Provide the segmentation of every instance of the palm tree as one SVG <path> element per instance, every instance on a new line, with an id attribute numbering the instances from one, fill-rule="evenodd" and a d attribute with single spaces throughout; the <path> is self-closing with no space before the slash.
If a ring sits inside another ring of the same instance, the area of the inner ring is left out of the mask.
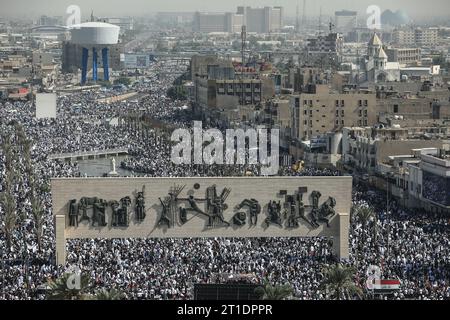
<path id="1" fill-rule="evenodd" d="M 41 203 L 36 196 L 32 195 L 31 202 L 31 209 L 34 220 L 34 231 L 35 233 L 39 251 L 41 250 L 42 238 L 43 234 L 44 216 L 44 211 Z"/>
<path id="2" fill-rule="evenodd" d="M 353 279 L 356 271 L 355 268 L 351 267 L 343 266 L 341 263 L 334 265 L 327 268 L 323 271 L 324 275 L 324 279 L 321 285 L 323 289 L 325 289 L 327 293 L 330 293 L 333 298 L 339 300 L 344 297 L 353 297 L 355 294 L 360 297 L 362 296 L 362 290 L 355 283 Z"/>
<path id="3" fill-rule="evenodd" d="M 50 280 L 48 283 L 49 288 L 49 292 L 47 295 L 47 300 L 86 300 L 90 298 L 88 292 L 90 285 L 89 277 L 84 274 L 78 274 L 65 273 L 63 276 L 55 280 Z M 75 277 L 79 276 L 78 283 Z"/>
<path id="4" fill-rule="evenodd" d="M 376 216 L 374 210 L 370 207 L 362 206 L 360 206 L 356 208 L 356 215 L 359 219 L 361 222 L 363 226 L 363 228 L 366 228 L 371 218 L 375 218 Z"/>
<path id="5" fill-rule="evenodd" d="M 6 240 L 6 245 L 9 250 L 12 244 L 12 235 L 17 226 L 16 203 L 16 201 L 12 193 L 5 191 L 0 196 L 0 202 L 4 210 L 3 223 L 2 232 L 4 233 Z"/>
<path id="6" fill-rule="evenodd" d="M 256 294 L 259 295 L 261 300 L 283 300 L 293 295 L 293 290 L 291 286 L 292 285 L 287 284 L 283 285 L 277 285 L 273 286 L 266 280 L 264 283 L 264 285 L 256 288 L 255 291 Z"/>
<path id="7" fill-rule="evenodd" d="M 116 289 L 112 289 L 108 290 L 104 289 L 100 289 L 102 290 L 97 291 L 95 295 L 95 299 L 98 300 L 120 300 L 124 298 L 124 294 L 118 290 Z"/>

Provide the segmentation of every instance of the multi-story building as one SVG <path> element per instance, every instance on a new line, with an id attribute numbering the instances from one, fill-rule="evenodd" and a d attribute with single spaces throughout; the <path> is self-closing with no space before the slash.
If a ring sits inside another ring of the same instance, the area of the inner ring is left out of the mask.
<path id="1" fill-rule="evenodd" d="M 284 25 L 284 11 L 283 7 L 266 7 L 256 8 L 239 6 L 237 9 L 237 14 L 244 16 L 244 23 L 247 27 L 247 32 L 262 33 L 268 33 L 281 30 Z"/>
<path id="2" fill-rule="evenodd" d="M 43 15 L 39 18 L 38 23 L 41 26 L 53 26 L 62 25 L 63 21 L 62 16 L 49 16 Z"/>
<path id="3" fill-rule="evenodd" d="M 440 148 L 436 155 L 426 154 L 420 154 L 420 165 L 415 167 L 417 174 L 414 176 L 418 179 L 414 179 L 410 171 L 409 188 L 413 196 L 417 193 L 419 199 L 425 202 L 429 206 L 450 212 L 450 153 L 446 150 Z"/>
<path id="4" fill-rule="evenodd" d="M 385 172 L 384 164 L 389 162 L 392 157 L 397 156 L 409 155 L 412 149 L 421 148 L 438 148 L 442 146 L 442 140 L 436 138 L 431 140 L 420 139 L 410 134 L 410 130 L 399 126 L 387 127 L 382 126 L 378 127 L 351 127 L 343 129 L 342 146 L 342 157 L 344 166 L 353 169 L 358 168 L 370 173 L 381 173 Z"/>
<path id="5" fill-rule="evenodd" d="M 357 12 L 355 11 L 342 10 L 340 11 L 336 11 L 335 14 L 335 26 L 337 31 L 342 33 L 346 33 L 351 31 L 357 28 Z"/>
<path id="6" fill-rule="evenodd" d="M 438 28 L 400 28 L 393 31 L 393 41 L 396 45 L 405 46 L 430 47 L 436 45 L 438 40 Z"/>
<path id="7" fill-rule="evenodd" d="M 344 93 L 335 93 L 330 91 L 327 85 L 315 85 L 315 93 L 303 93 L 299 95 L 293 95 L 291 99 L 292 115 L 292 122 L 293 138 L 300 140 L 306 140 L 330 132 L 338 131 L 347 126 L 370 126 L 375 124 L 377 120 L 375 112 L 376 99 L 375 94 L 354 92 Z"/>
<path id="8" fill-rule="evenodd" d="M 217 32 L 227 32 L 232 33 L 239 29 L 238 25 L 235 26 L 235 14 L 231 13 L 212 13 L 196 12 L 194 15 L 194 19 L 193 30 L 196 32 L 202 32 L 206 33 Z"/>
<path id="9" fill-rule="evenodd" d="M 397 62 L 402 65 L 416 65 L 420 64 L 421 60 L 421 48 L 389 48 L 385 51 L 388 57 L 388 61 L 391 62 Z"/>
<path id="10" fill-rule="evenodd" d="M 101 17 L 96 19 L 98 20 L 96 21 L 103 22 L 115 25 L 120 26 L 120 31 L 121 33 L 125 33 L 126 31 L 130 31 L 134 30 L 134 19 L 131 17 Z"/>

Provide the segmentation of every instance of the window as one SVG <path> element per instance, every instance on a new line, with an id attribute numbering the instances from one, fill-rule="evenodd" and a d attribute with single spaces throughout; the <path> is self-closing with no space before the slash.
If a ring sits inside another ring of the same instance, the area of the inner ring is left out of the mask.
<path id="1" fill-rule="evenodd" d="M 311 111 L 313 110 L 309 110 L 310 115 L 311 117 L 313 112 Z"/>
<path id="2" fill-rule="evenodd" d="M 358 106 L 361 107 L 362 105 L 362 100 L 359 100 L 358 102 Z"/>
<path id="3" fill-rule="evenodd" d="M 360 120 L 358 120 L 358 126 L 361 126 L 362 125 L 362 121 Z"/>
<path id="4" fill-rule="evenodd" d="M 307 125 L 308 122 L 306 121 L 308 120 L 304 120 L 304 125 Z"/>
<path id="5" fill-rule="evenodd" d="M 339 125 L 339 120 L 336 120 L 335 123 L 337 125 Z"/>
<path id="6" fill-rule="evenodd" d="M 359 110 L 359 117 L 363 116 L 362 115 L 362 110 Z"/>
<path id="7" fill-rule="evenodd" d="M 339 107 L 339 100 L 336 100 L 335 102 L 335 106 L 338 107 Z"/>
<path id="8" fill-rule="evenodd" d="M 367 110 L 364 110 L 364 117 L 367 117 L 368 113 Z"/>
<path id="9" fill-rule="evenodd" d="M 343 119 L 341 122 L 342 125 L 345 125 L 345 123 Z"/>
<path id="10" fill-rule="evenodd" d="M 368 100 L 364 100 L 364 106 L 366 106 L 367 108 L 368 104 Z"/>
<path id="11" fill-rule="evenodd" d="M 345 101 L 343 100 L 341 100 L 341 107 L 345 107 Z"/>
<path id="12" fill-rule="evenodd" d="M 364 121 L 364 125 L 367 126 L 368 124 L 368 122 L 366 118 Z"/>
<path id="13" fill-rule="evenodd" d="M 307 110 L 305 109 L 304 111 L 304 115 L 307 115 Z"/>
<path id="14" fill-rule="evenodd" d="M 398 113 L 399 109 L 399 107 L 396 103 L 396 105 L 394 105 L 394 113 Z"/>
<path id="15" fill-rule="evenodd" d="M 339 110 L 336 110 L 336 117 L 340 116 L 339 115 Z"/>
<path id="16" fill-rule="evenodd" d="M 308 103 L 308 101 L 306 100 L 304 100 L 304 105 L 307 105 Z"/>
<path id="17" fill-rule="evenodd" d="M 341 110 L 341 116 L 344 117 L 344 110 Z"/>
<path id="18" fill-rule="evenodd" d="M 313 124 L 311 119 L 310 122 L 310 126 L 314 125 Z"/>

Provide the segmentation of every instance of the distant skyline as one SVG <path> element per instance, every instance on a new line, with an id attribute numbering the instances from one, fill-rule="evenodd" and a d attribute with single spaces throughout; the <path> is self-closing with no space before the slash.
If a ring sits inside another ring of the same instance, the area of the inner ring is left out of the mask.
<path id="1" fill-rule="evenodd" d="M 282 6 L 286 8 L 285 16 L 295 17 L 297 2 L 302 15 L 303 0 L 230 0 L 226 1 L 212 0 L 38 0 L 34 1 L 26 0 L 0 0 L 0 16 L 7 18 L 35 18 L 43 14 L 65 16 L 65 11 L 68 6 L 74 4 L 79 5 L 82 11 L 83 20 L 87 18 L 93 9 L 96 16 L 122 16 L 127 15 L 142 16 L 162 11 L 229 11 L 234 12 L 238 5 L 254 6 Z M 362 15 L 369 5 L 379 5 L 382 11 L 389 9 L 395 11 L 399 9 L 403 10 L 413 18 L 426 18 L 450 16 L 450 0 L 431 0 L 427 1 L 417 0 L 307 0 L 306 15 L 311 16 L 318 16 L 321 7 L 324 15 L 333 15 L 336 10 L 346 9 L 358 11 Z"/>

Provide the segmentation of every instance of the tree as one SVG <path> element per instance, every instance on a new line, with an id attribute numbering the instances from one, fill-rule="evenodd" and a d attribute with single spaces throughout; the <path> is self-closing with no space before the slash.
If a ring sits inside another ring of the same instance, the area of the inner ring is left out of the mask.
<path id="1" fill-rule="evenodd" d="M 13 167 L 13 154 L 12 147 L 9 136 L 2 136 L 2 148 L 3 154 L 5 158 L 4 162 L 5 168 L 4 191 L 0 195 L 0 204 L 3 208 L 4 211 L 2 227 L 1 229 L 5 236 L 6 240 L 6 245 L 8 249 L 11 249 L 12 241 L 12 237 L 13 233 L 17 226 L 16 203 L 14 195 L 14 183 L 16 175 L 15 171 Z"/>
<path id="2" fill-rule="evenodd" d="M 362 290 L 355 283 L 353 279 L 356 271 L 353 267 L 346 267 L 339 263 L 335 265 L 329 267 L 323 270 L 324 275 L 324 279 L 321 285 L 322 289 L 325 289 L 326 293 L 331 295 L 335 299 L 339 300 L 343 298 L 347 297 L 352 298 L 355 294 L 360 297 L 362 296 Z"/>
<path id="3" fill-rule="evenodd" d="M 88 276 L 84 274 L 76 274 L 66 273 L 59 278 L 55 280 L 48 281 L 49 291 L 46 298 L 49 300 L 85 300 L 90 299 L 91 296 L 88 293 L 90 286 L 90 282 Z M 79 276 L 79 286 L 74 288 L 70 288 L 73 281 L 72 277 L 76 277 Z"/>
<path id="4" fill-rule="evenodd" d="M 362 223 L 364 229 L 365 228 L 366 228 L 371 218 L 375 218 L 376 217 L 375 213 L 372 208 L 365 206 L 360 206 L 355 209 L 355 213 L 361 223 Z"/>
<path id="5" fill-rule="evenodd" d="M 292 285 L 287 284 L 283 285 L 277 285 L 273 286 L 266 280 L 264 283 L 264 285 L 256 288 L 255 291 L 256 294 L 259 295 L 261 300 L 283 300 L 293 295 L 293 290 L 291 286 Z"/>
<path id="6" fill-rule="evenodd" d="M 120 300 L 124 298 L 124 294 L 118 290 L 116 289 L 112 289 L 108 290 L 104 289 L 100 289 L 102 290 L 97 291 L 95 295 L 95 299 L 98 300 Z"/>
<path id="7" fill-rule="evenodd" d="M 44 211 L 41 203 L 38 199 L 38 198 L 33 195 L 32 196 L 31 201 L 31 205 L 32 213 L 34 221 L 34 229 L 33 229 L 35 234 L 38 246 L 38 250 L 40 251 L 41 249 L 43 233 L 44 217 Z"/>
<path id="8" fill-rule="evenodd" d="M 12 192 L 5 191 L 1 194 L 0 198 L 0 202 L 4 210 L 3 225 L 1 229 L 5 236 L 6 240 L 6 245 L 8 249 L 11 249 L 12 241 L 12 235 L 17 226 L 16 203 L 15 199 Z"/>
<path id="9" fill-rule="evenodd" d="M 125 77 L 119 77 L 118 79 L 114 80 L 114 84 L 116 85 L 118 84 L 122 84 L 128 86 L 131 84 L 131 80 L 129 78 Z"/>

